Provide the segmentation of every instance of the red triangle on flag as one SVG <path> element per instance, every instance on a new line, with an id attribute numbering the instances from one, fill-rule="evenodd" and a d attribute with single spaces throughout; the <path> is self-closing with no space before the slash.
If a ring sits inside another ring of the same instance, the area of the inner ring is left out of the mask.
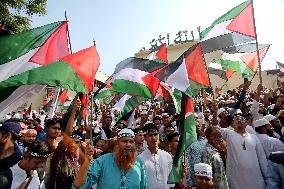
<path id="1" fill-rule="evenodd" d="M 157 93 L 161 95 L 164 99 L 164 100 L 168 101 L 170 96 L 169 92 L 170 88 L 166 86 L 161 83 L 160 83 L 159 87 L 157 91 Z"/>
<path id="2" fill-rule="evenodd" d="M 241 34 L 253 37 L 256 37 L 255 28 L 254 29 L 253 11 L 253 7 L 251 2 L 237 17 L 232 20 L 232 21 L 227 27 L 228 30 L 240 33 Z"/>
<path id="3" fill-rule="evenodd" d="M 167 49 L 166 44 L 163 44 L 157 52 L 155 56 L 161 60 L 166 63 L 168 63 L 167 54 Z"/>
<path id="4" fill-rule="evenodd" d="M 33 56 L 29 61 L 38 64 L 43 65 L 51 63 L 69 54 L 67 36 L 67 22 L 65 21 L 57 28 L 45 42 Z"/>
<path id="5" fill-rule="evenodd" d="M 159 68 L 161 69 L 158 69 L 148 74 L 143 77 L 142 78 L 142 79 L 144 83 L 149 89 L 152 95 L 152 96 L 156 96 L 157 91 L 160 85 L 160 79 L 154 76 L 163 68 Z"/>
<path id="6" fill-rule="evenodd" d="M 229 69 L 227 69 L 226 72 L 226 78 L 228 79 L 233 75 L 234 71 Z"/>
<path id="7" fill-rule="evenodd" d="M 210 84 L 208 76 L 207 71 L 203 57 L 201 45 L 199 43 L 192 52 L 185 58 L 185 62 L 187 70 L 189 80 L 191 80 L 197 83 L 201 84 L 205 86 L 210 87 Z"/>
<path id="8" fill-rule="evenodd" d="M 97 51 L 95 46 L 92 46 L 92 47 L 85 49 L 82 50 L 73 54 L 71 54 L 61 59 L 63 61 L 70 64 L 75 71 L 82 80 L 90 93 L 92 90 L 95 74 L 97 70 L 100 63 L 100 59 Z"/>
<path id="9" fill-rule="evenodd" d="M 188 113 L 193 113 L 194 111 L 194 103 L 190 97 L 187 97 L 186 99 L 185 114 L 186 115 Z"/>
<path id="10" fill-rule="evenodd" d="M 68 90 L 66 89 L 65 88 L 59 96 L 58 99 L 61 103 L 62 105 L 63 106 L 66 101 L 68 97 Z"/>
<path id="11" fill-rule="evenodd" d="M 245 63 L 246 63 L 249 68 L 254 72 L 256 72 L 258 67 L 259 66 L 258 61 L 257 51 L 254 51 L 254 52 L 241 56 L 240 59 Z M 269 48 L 269 46 L 268 46 L 266 47 L 265 47 L 259 50 L 260 63 L 262 61 L 267 52 Z"/>

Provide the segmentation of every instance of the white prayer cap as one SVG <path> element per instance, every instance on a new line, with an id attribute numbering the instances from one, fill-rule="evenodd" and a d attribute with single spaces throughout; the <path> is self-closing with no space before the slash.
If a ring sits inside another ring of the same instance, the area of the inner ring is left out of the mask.
<path id="1" fill-rule="evenodd" d="M 226 111 L 224 108 L 220 108 L 219 110 L 218 108 L 217 115 L 218 115 Z"/>
<path id="2" fill-rule="evenodd" d="M 162 117 L 166 116 L 170 116 L 169 115 L 168 113 L 162 113 Z"/>
<path id="3" fill-rule="evenodd" d="M 134 138 L 134 133 L 131 129 L 125 128 L 121 130 L 118 134 L 118 138 L 129 137 Z"/>
<path id="4" fill-rule="evenodd" d="M 246 106 L 249 106 L 253 104 L 254 103 L 250 101 L 246 103 Z"/>
<path id="5" fill-rule="evenodd" d="M 142 106 L 141 109 L 143 110 L 147 110 L 147 107 L 146 106 Z"/>
<path id="6" fill-rule="evenodd" d="M 210 165 L 203 163 L 197 163 L 199 164 L 195 164 L 194 167 L 194 174 L 200 176 L 205 176 L 211 178 L 212 178 L 212 167 Z"/>
<path id="7" fill-rule="evenodd" d="M 281 131 L 281 135 L 283 135 L 284 133 L 284 127 L 282 127 Z"/>
<path id="8" fill-rule="evenodd" d="M 264 118 L 260 118 L 262 119 L 259 119 L 253 122 L 254 127 L 258 127 L 263 126 L 269 124 L 271 124 Z"/>
<path id="9" fill-rule="evenodd" d="M 276 119 L 276 117 L 270 114 L 267 115 L 263 117 L 265 118 L 265 119 L 270 122 L 271 121 L 275 119 Z"/>
<path id="10" fill-rule="evenodd" d="M 139 114 L 144 115 L 148 114 L 146 110 L 144 110 Z"/>

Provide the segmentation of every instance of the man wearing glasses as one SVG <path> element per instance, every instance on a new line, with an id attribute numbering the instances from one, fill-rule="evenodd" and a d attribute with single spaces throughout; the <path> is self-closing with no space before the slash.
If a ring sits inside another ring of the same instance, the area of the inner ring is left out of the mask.
<path id="1" fill-rule="evenodd" d="M 89 165 L 89 162 L 87 158 L 82 165 L 76 176 L 73 188 L 87 189 L 91 188 L 95 184 L 97 184 L 97 189 L 125 189 L 123 188 L 132 189 L 143 189 L 147 188 L 147 183 L 145 170 L 144 165 L 141 160 L 137 158 L 135 145 L 134 138 L 134 132 L 130 129 L 125 129 L 121 130 L 118 134 L 118 139 L 113 153 L 109 153 L 101 156 Z"/>
<path id="2" fill-rule="evenodd" d="M 245 129 L 247 124 L 245 118 L 240 115 L 230 115 L 231 120 L 228 124 L 234 129 L 232 130 L 224 128 L 221 130 L 223 137 L 227 143 L 227 158 L 226 163 L 227 169 L 226 171 L 228 179 L 229 186 L 231 189 L 242 188 L 254 188 L 263 189 L 265 188 L 265 184 L 267 169 L 267 162 L 263 148 L 257 136 L 249 133 Z"/>

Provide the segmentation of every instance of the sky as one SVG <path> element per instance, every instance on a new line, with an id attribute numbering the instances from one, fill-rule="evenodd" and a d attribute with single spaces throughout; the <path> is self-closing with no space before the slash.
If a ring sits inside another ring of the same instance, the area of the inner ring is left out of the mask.
<path id="1" fill-rule="evenodd" d="M 159 35 L 165 36 L 168 32 L 173 38 L 177 32 L 183 30 L 195 31 L 197 37 L 197 31 L 196 27 L 201 26 L 201 31 L 207 27 L 216 19 L 235 6 L 243 2 L 245 0 L 79 0 L 47 0 L 47 14 L 40 17 L 36 16 L 32 17 L 32 26 L 36 27 L 57 21 L 65 20 L 64 12 L 66 11 L 69 22 L 69 29 L 73 53 L 93 45 L 93 40 L 95 39 L 98 52 L 99 52 L 101 60 L 100 70 L 109 75 L 113 72 L 116 64 L 125 59 L 132 56 L 143 47 L 149 48 L 152 39 L 157 39 Z M 254 0 L 254 6 L 257 34 L 259 43 L 272 44 L 265 58 L 262 63 L 262 69 L 276 69 L 275 59 L 276 60 L 284 63 L 284 58 L 283 47 L 284 41 L 283 37 L 284 31 L 284 0 Z"/>

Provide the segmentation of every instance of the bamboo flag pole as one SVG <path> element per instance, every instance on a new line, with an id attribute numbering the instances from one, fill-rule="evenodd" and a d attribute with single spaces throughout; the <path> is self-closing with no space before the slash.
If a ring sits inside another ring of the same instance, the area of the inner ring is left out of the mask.
<path id="1" fill-rule="evenodd" d="M 262 86 L 262 80 L 261 69 L 261 65 L 259 53 L 259 48 L 257 34 L 256 29 L 255 18 L 254 13 L 254 9 L 253 0 L 251 1 L 252 5 L 252 10 L 253 20 L 254 30 L 256 42 L 257 54 L 258 61 L 259 71 L 259 75 L 260 83 Z"/>

